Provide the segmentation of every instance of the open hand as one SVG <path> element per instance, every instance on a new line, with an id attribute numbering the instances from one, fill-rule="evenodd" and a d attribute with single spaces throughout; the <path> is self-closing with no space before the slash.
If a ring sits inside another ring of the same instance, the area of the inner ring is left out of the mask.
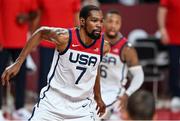
<path id="1" fill-rule="evenodd" d="M 119 98 L 120 101 L 119 106 L 120 107 L 118 107 L 120 111 L 122 111 L 126 109 L 127 102 L 128 98 L 128 96 L 125 92 L 122 97 L 121 95 Z"/>
<path id="2" fill-rule="evenodd" d="M 3 73 L 1 77 L 2 85 L 6 85 L 5 84 L 9 85 L 9 80 L 13 77 L 18 73 L 20 68 L 20 64 L 17 62 L 14 63 L 6 68 Z"/>
<path id="3" fill-rule="evenodd" d="M 103 116 L 104 112 L 105 114 L 106 107 L 102 99 L 96 99 L 97 107 L 96 105 L 97 115 L 99 115 L 100 117 Z"/>

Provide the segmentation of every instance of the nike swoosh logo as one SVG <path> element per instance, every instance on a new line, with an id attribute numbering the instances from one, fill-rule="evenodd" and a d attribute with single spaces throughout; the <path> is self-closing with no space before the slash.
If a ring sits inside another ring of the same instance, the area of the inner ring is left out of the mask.
<path id="1" fill-rule="evenodd" d="M 83 108 L 87 106 L 89 104 L 85 104 L 81 106 L 83 107 Z"/>

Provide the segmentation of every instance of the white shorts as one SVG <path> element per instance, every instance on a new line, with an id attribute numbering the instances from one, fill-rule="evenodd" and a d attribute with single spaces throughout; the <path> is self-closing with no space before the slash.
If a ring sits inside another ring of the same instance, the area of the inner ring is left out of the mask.
<path id="1" fill-rule="evenodd" d="M 32 116 L 30 117 L 29 121 L 95 121 L 96 119 L 96 114 L 95 107 L 93 102 L 95 101 L 88 99 L 86 99 L 81 101 L 75 102 L 68 101 L 68 100 L 64 98 L 63 97 L 61 101 L 56 102 L 54 97 L 54 100 L 48 101 L 48 99 L 46 96 L 44 99 L 40 100 L 39 104 L 36 104 L 33 110 Z M 57 105 L 54 105 L 55 104 Z"/>

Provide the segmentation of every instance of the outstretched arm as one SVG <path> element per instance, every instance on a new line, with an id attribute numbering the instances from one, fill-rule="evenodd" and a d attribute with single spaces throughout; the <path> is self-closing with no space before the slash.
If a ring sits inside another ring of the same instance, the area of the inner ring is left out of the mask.
<path id="1" fill-rule="evenodd" d="M 38 45 L 42 39 L 45 39 L 50 41 L 55 42 L 56 45 L 65 44 L 65 43 L 68 39 L 68 31 L 66 29 L 58 28 L 41 27 L 32 35 L 27 43 L 23 49 L 19 56 L 13 64 L 6 68 L 1 77 L 2 84 L 4 85 L 5 83 L 9 84 L 9 80 L 13 77 L 18 73 L 20 68 L 28 54 L 32 51 L 32 49 Z"/>

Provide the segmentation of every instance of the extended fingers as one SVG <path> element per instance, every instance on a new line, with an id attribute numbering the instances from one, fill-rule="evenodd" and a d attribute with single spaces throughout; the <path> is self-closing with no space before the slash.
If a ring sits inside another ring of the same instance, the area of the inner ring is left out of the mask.
<path id="1" fill-rule="evenodd" d="M 101 106 L 103 107 L 99 107 L 97 114 L 101 117 L 105 112 L 105 106 Z"/>
<path id="2" fill-rule="evenodd" d="M 3 73 L 1 77 L 2 85 L 5 85 L 7 82 L 8 86 L 9 84 L 10 77 L 11 79 L 14 75 L 15 74 L 6 69 Z"/>
<path id="3" fill-rule="evenodd" d="M 2 85 L 6 85 L 5 84 L 9 79 L 9 74 L 8 70 L 5 70 L 2 75 L 1 77 L 2 83 Z"/>

